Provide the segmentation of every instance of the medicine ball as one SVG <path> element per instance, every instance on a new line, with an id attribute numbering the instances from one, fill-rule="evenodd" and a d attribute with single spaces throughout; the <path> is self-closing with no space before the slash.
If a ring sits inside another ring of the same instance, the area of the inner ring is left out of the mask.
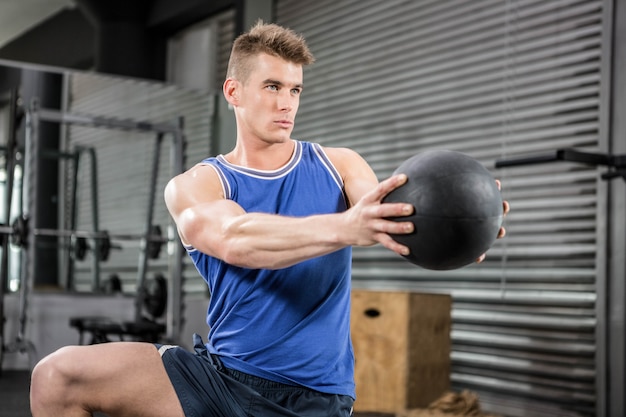
<path id="1" fill-rule="evenodd" d="M 447 270 L 458 269 L 474 262 L 477 258 L 488 250 L 495 241 L 502 223 L 503 214 L 502 197 L 494 178 L 482 164 L 465 154 L 453 151 L 437 150 L 423 152 L 415 155 L 404 162 L 397 168 L 394 174 L 405 173 L 408 178 L 407 183 L 389 193 L 383 200 L 384 203 L 393 202 L 411 203 L 415 210 L 411 216 L 390 218 L 396 221 L 411 221 L 415 227 L 414 233 L 403 235 L 392 235 L 393 239 L 409 248 L 411 253 L 404 258 L 417 265 L 432 270 Z"/>

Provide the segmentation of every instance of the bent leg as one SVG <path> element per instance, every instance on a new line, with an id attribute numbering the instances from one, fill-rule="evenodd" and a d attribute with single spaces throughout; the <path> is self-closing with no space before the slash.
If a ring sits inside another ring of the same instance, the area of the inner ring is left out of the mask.
<path id="1" fill-rule="evenodd" d="M 163 365 L 161 357 L 154 345 L 146 343 L 130 342 L 117 342 L 86 346 L 71 346 L 62 348 L 45 358 L 37 364 L 32 373 L 31 390 L 31 410 L 34 417 L 58 416 L 71 417 L 79 417 L 91 416 L 93 411 L 101 411 L 112 417 L 140 416 L 145 417 L 183 417 L 184 414 L 177 396 Z"/>

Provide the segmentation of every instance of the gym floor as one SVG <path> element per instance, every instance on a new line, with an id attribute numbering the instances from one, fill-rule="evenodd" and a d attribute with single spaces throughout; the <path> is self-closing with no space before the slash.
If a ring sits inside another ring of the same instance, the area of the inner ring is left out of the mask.
<path id="1" fill-rule="evenodd" d="M 30 373 L 26 371 L 3 370 L 0 374 L 0 417 L 31 417 L 29 402 Z"/>
<path id="2" fill-rule="evenodd" d="M 0 374 L 0 417 L 32 417 L 30 410 L 29 399 L 30 371 L 3 370 Z M 104 414 L 96 413 L 94 417 L 108 417 Z"/>

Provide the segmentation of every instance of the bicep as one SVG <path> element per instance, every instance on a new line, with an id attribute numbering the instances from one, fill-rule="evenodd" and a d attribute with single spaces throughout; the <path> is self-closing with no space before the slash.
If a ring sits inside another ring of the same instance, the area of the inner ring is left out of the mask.
<path id="1" fill-rule="evenodd" d="M 244 210 L 236 203 L 224 198 L 222 187 L 215 170 L 211 167 L 206 165 L 198 165 L 170 180 L 165 189 L 164 196 L 167 208 L 175 222 L 180 236 L 183 243 L 197 247 L 198 241 L 202 235 L 204 244 L 211 243 L 206 237 L 216 236 L 217 241 L 223 225 L 228 219 L 243 214 Z"/>

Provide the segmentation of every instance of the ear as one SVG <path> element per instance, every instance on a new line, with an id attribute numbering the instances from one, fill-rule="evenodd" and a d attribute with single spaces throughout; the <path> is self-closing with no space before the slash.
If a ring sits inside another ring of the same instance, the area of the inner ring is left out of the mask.
<path id="1" fill-rule="evenodd" d="M 239 95 L 240 91 L 239 90 L 241 86 L 237 80 L 231 78 L 227 78 L 223 85 L 223 92 L 224 96 L 229 104 L 236 107 L 239 103 Z"/>

